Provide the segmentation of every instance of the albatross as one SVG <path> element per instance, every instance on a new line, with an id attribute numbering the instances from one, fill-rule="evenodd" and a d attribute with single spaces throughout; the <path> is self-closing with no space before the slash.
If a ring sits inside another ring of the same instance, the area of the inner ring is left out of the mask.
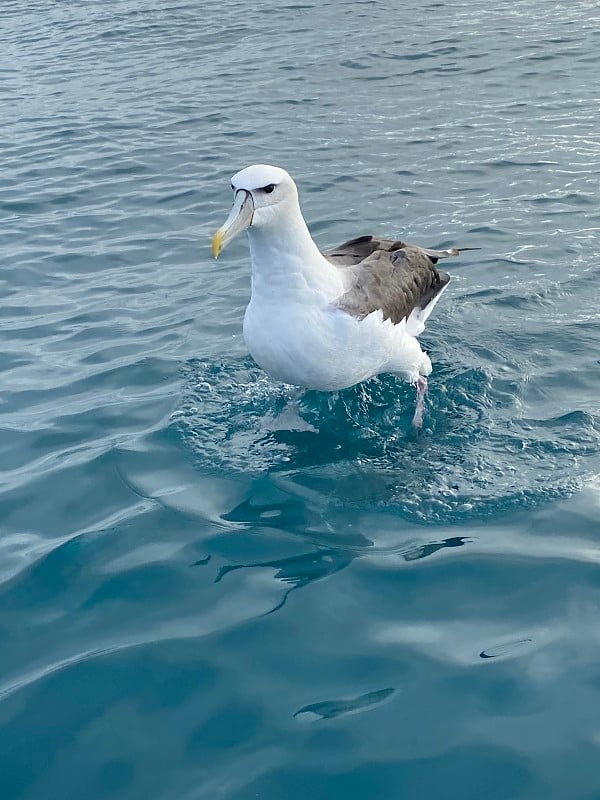
<path id="1" fill-rule="evenodd" d="M 305 388 L 326 391 L 345 389 L 381 373 L 392 373 L 415 385 L 417 396 L 413 425 L 418 429 L 422 426 L 427 379 L 432 370 L 432 362 L 417 340 L 451 277 L 437 267 L 438 260 L 473 248 L 430 249 L 401 241 L 364 235 L 322 252 L 313 240 L 301 212 L 297 188 L 291 176 L 281 168 L 268 165 L 252 165 L 236 173 L 230 180 L 235 199 L 230 215 L 213 236 L 212 248 L 215 259 L 235 236 L 247 229 L 251 259 L 251 298 L 245 313 L 243 325 L 244 340 L 255 362 L 275 380 Z"/>

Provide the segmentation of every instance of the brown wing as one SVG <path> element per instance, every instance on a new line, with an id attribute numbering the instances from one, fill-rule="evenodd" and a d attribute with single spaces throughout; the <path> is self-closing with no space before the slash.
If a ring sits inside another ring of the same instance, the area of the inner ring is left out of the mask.
<path id="1" fill-rule="evenodd" d="M 356 266 L 378 250 L 392 252 L 400 248 L 404 247 L 404 243 L 398 240 L 384 239 L 379 239 L 370 235 L 366 235 L 352 239 L 336 247 L 326 251 L 322 254 L 337 267 Z"/>
<path id="2" fill-rule="evenodd" d="M 339 267 L 348 266 L 355 266 L 365 259 L 377 250 L 393 252 L 406 247 L 406 243 L 400 240 L 380 239 L 367 234 L 348 241 L 334 248 L 323 252 L 323 254 L 330 262 Z M 451 248 L 443 250 L 419 247 L 428 256 L 435 265 L 440 258 L 456 256 L 465 251 L 481 249 L 476 247 Z"/>
<path id="3" fill-rule="evenodd" d="M 408 317 L 415 308 L 424 309 L 436 298 L 449 282 L 450 278 L 448 274 L 437 269 L 436 264 L 439 258 L 456 254 L 460 251 L 439 251 L 429 250 L 399 241 L 378 239 L 371 236 L 362 236 L 324 253 L 325 257 L 336 266 L 350 270 L 352 275 L 351 286 L 338 300 L 338 305 L 350 314 L 362 318 L 377 310 L 382 310 L 384 319 L 389 319 L 395 324 Z"/>

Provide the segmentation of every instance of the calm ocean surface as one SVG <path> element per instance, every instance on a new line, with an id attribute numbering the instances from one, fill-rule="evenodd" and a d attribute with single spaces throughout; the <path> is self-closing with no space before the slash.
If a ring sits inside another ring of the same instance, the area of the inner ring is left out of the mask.
<path id="1" fill-rule="evenodd" d="M 306 3 L 133 0 L 4 0 L 0 20 L 0 373 L 0 797 L 4 800 L 253 800 L 599 800 L 600 782 L 600 4 L 594 0 L 343 2 Z M 214 263 L 209 239 L 230 208 L 229 175 L 245 165 L 265 161 L 286 167 L 296 179 L 311 232 L 323 247 L 363 233 L 388 234 L 432 246 L 464 245 L 483 249 L 448 265 L 454 277 L 423 338 L 434 364 L 423 434 L 412 431 L 413 390 L 390 375 L 332 396 L 275 385 L 249 359 L 240 330 L 249 292 L 248 250 L 243 236 Z"/>

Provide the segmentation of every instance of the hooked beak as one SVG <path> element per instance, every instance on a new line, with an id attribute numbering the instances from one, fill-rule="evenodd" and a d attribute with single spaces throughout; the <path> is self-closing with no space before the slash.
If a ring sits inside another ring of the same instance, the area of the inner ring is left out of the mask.
<path id="1" fill-rule="evenodd" d="M 254 203 L 251 193 L 243 189 L 239 189 L 236 193 L 232 209 L 228 217 L 225 222 L 215 233 L 212 240 L 212 249 L 213 255 L 216 259 L 220 253 L 234 237 L 242 231 L 248 228 L 252 223 L 254 208 Z"/>

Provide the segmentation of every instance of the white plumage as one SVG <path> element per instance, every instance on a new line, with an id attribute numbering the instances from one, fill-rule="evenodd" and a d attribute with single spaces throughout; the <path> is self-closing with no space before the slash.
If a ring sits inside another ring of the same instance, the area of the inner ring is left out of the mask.
<path id="1" fill-rule="evenodd" d="M 380 373 L 391 372 L 418 386 L 422 415 L 422 397 L 427 383 L 422 379 L 431 373 L 431 363 L 416 338 L 424 329 L 426 320 L 450 278 L 434 267 L 439 258 L 459 251 L 432 251 L 397 242 L 387 249 L 371 237 L 362 237 L 324 255 L 312 239 L 301 212 L 295 182 L 282 168 L 257 164 L 240 171 L 231 179 L 236 201 L 227 222 L 214 234 L 213 247 L 214 256 L 241 230 L 247 229 L 252 267 L 252 296 L 244 317 L 244 337 L 252 357 L 273 379 L 307 388 L 330 391 L 346 388 Z M 363 247 L 371 249 L 367 259 L 353 253 Z"/>

